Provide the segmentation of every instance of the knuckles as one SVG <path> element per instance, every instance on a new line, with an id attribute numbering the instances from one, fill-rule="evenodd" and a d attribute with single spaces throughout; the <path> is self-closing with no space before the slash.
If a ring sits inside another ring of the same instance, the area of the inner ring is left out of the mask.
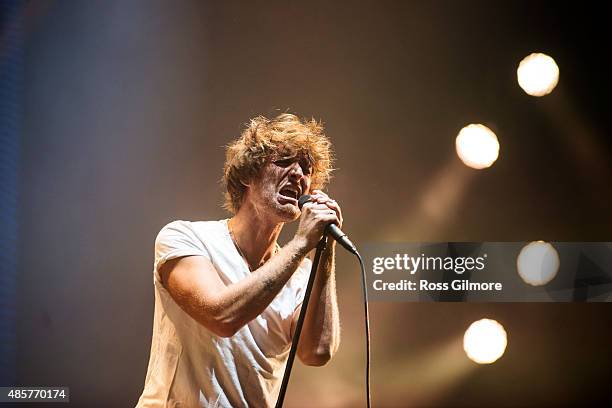
<path id="1" fill-rule="evenodd" d="M 306 219 L 310 219 L 318 224 L 333 222 L 339 225 L 342 225 L 342 216 L 338 203 L 327 196 L 322 194 L 313 195 L 313 201 L 306 202 L 302 207 L 302 217 L 306 222 Z M 333 214 L 329 212 L 332 210 Z"/>

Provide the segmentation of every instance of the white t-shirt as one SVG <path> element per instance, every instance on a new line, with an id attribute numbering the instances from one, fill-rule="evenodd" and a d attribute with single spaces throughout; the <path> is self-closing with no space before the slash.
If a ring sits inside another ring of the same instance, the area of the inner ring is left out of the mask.
<path id="1" fill-rule="evenodd" d="M 219 337 L 197 322 L 177 305 L 160 281 L 159 268 L 163 263 L 173 258 L 196 255 L 210 259 L 222 281 L 227 285 L 242 280 L 251 273 L 246 263 L 238 252 L 229 234 L 227 220 L 203 222 L 173 221 L 161 230 L 155 242 L 154 280 L 155 302 L 153 333 L 150 358 L 143 392 L 136 407 L 267 407 L 275 404 L 291 343 L 290 329 L 294 312 L 302 303 L 311 265 L 309 258 L 304 260 L 280 292 L 264 312 L 229 338 Z"/>

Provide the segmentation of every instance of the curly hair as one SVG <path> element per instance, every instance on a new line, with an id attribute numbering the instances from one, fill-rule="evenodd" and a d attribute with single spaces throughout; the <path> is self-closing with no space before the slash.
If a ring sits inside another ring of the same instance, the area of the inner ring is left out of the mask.
<path id="1" fill-rule="evenodd" d="M 323 125 L 314 119 L 309 120 L 301 119 L 295 115 L 287 113 L 283 113 L 272 119 L 261 116 L 251 119 L 239 138 L 228 145 L 226 149 L 226 159 L 224 167 L 224 173 L 222 181 L 226 188 L 224 208 L 235 214 L 241 207 L 247 187 L 244 185 L 257 176 L 267 163 L 282 158 L 294 157 L 299 154 L 305 154 L 312 166 L 311 181 L 311 189 L 321 189 L 329 182 L 332 166 L 333 156 L 329 139 L 324 133 Z"/>

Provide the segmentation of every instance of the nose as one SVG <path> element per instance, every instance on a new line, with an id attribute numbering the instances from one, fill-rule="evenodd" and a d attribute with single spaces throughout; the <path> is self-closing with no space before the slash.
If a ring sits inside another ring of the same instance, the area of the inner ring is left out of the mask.
<path id="1" fill-rule="evenodd" d="M 289 176 L 299 181 L 300 179 L 304 177 L 304 173 L 302 168 L 299 162 L 295 162 L 291 164 L 290 169 Z"/>
<path id="2" fill-rule="evenodd" d="M 308 178 L 304 173 L 303 169 L 300 164 L 297 162 L 291 165 L 288 176 L 289 181 L 296 184 L 300 186 L 303 194 L 307 193 L 309 184 L 310 184 Z"/>

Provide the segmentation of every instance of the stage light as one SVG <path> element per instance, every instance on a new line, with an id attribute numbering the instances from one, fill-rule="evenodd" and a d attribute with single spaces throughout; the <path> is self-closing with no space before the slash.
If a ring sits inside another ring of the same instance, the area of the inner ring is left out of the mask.
<path id="1" fill-rule="evenodd" d="M 475 169 L 483 169 L 491 166 L 497 160 L 499 153 L 499 143 L 495 133 L 485 126 L 480 124 L 471 124 L 461 129 L 456 138 L 456 149 L 458 156 L 464 164 Z"/>
<path id="2" fill-rule="evenodd" d="M 547 55 L 540 53 L 532 53 L 521 61 L 517 70 L 517 77 L 519 85 L 527 94 L 539 97 L 549 94 L 557 85 L 559 77 L 559 69 L 554 59 Z"/>
<path id="3" fill-rule="evenodd" d="M 464 350 L 469 358 L 473 361 L 479 364 L 489 364 L 495 362 L 503 355 L 507 345 L 507 336 L 506 332 L 501 324 L 494 320 L 488 319 L 481 319 L 471 324 L 465 333 L 463 343 Z"/>
<path id="4" fill-rule="evenodd" d="M 533 286 L 541 286 L 546 284 L 552 280 L 556 275 L 558 271 L 560 263 L 558 253 L 552 245 L 543 241 L 534 241 L 522 248 L 517 258 L 517 269 L 520 276 L 525 282 Z"/>

